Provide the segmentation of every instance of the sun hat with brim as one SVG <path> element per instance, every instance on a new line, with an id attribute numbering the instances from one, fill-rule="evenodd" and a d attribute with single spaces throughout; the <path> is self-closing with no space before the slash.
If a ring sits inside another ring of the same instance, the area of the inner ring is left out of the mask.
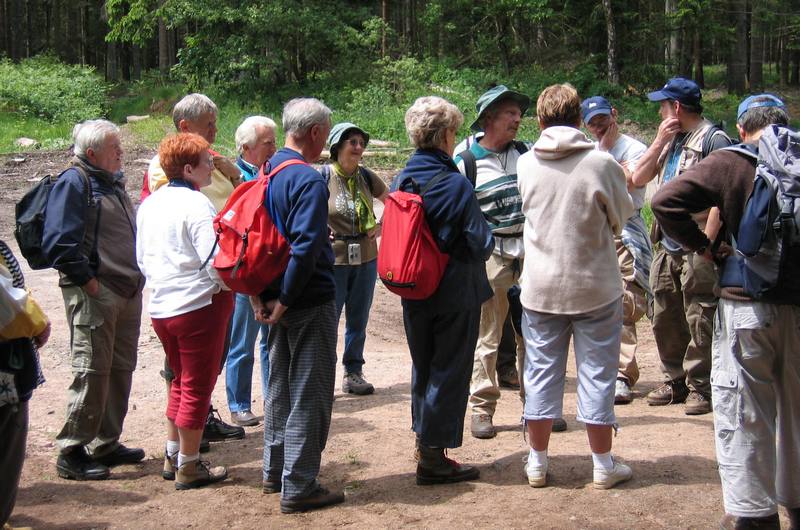
<path id="1" fill-rule="evenodd" d="M 669 79 L 662 89 L 648 94 L 648 99 L 653 102 L 658 102 L 666 100 L 674 100 L 687 105 L 698 105 L 701 103 L 702 95 L 699 87 L 695 82 L 685 78 L 677 77 Z"/>
<path id="2" fill-rule="evenodd" d="M 738 107 L 737 114 L 737 121 L 750 109 L 762 107 L 779 107 L 785 109 L 785 105 L 783 101 L 775 95 L 764 93 L 765 94 L 752 95 L 741 102 Z"/>
<path id="3" fill-rule="evenodd" d="M 524 114 L 530 106 L 530 98 L 523 94 L 509 89 L 504 85 L 497 85 L 480 96 L 476 104 L 477 117 L 470 127 L 473 131 L 481 131 L 482 129 L 479 123 L 483 114 L 492 104 L 506 99 L 510 99 L 514 101 L 520 106 L 521 114 Z"/>
<path id="4" fill-rule="evenodd" d="M 606 98 L 599 96 L 594 96 L 584 100 L 581 104 L 581 109 L 582 119 L 586 124 L 594 117 L 598 115 L 612 115 L 612 107 Z"/>
<path id="5" fill-rule="evenodd" d="M 349 131 L 354 130 L 364 136 L 366 145 L 369 141 L 369 134 L 355 124 L 348 122 L 336 123 L 333 127 L 332 127 L 327 140 L 331 151 L 337 149 L 339 144 Z"/>

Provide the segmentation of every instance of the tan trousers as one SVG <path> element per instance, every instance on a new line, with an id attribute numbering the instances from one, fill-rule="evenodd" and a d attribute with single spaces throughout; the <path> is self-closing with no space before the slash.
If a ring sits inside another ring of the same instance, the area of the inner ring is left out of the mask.
<path id="1" fill-rule="evenodd" d="M 62 291 L 71 335 L 72 365 L 73 380 L 69 388 L 66 421 L 56 440 L 61 453 L 66 453 L 78 446 L 86 446 L 90 454 L 100 456 L 116 449 L 127 411 L 133 372 L 136 366 L 142 299 L 141 293 L 129 299 L 119 296 L 101 284 L 97 297 L 89 297 L 80 287 L 63 287 Z"/>
<path id="2" fill-rule="evenodd" d="M 675 258 L 659 248 L 654 256 L 650 279 L 654 297 L 653 332 L 657 345 L 663 372 L 667 380 L 684 381 L 693 390 L 709 396 L 711 392 L 710 381 L 712 329 L 717 302 L 715 291 L 718 277 L 715 265 L 694 253 Z"/>
<path id="3" fill-rule="evenodd" d="M 494 292 L 493 296 L 482 305 L 477 346 L 475 352 L 473 370 L 470 388 L 470 403 L 473 415 L 484 414 L 493 415 L 500 395 L 496 369 L 498 350 L 506 317 L 509 311 L 507 292 L 513 285 L 517 284 L 523 261 L 519 260 L 515 271 L 514 264 L 515 260 L 493 254 L 486 263 L 487 276 Z M 524 343 L 521 336 L 515 335 L 518 366 L 525 355 Z"/>
<path id="4" fill-rule="evenodd" d="M 636 324 L 647 311 L 647 299 L 645 290 L 634 281 L 634 259 L 632 254 L 622 242 L 621 238 L 616 238 L 615 242 L 623 284 L 623 323 L 620 352 L 618 378 L 626 381 L 632 388 L 639 379 L 639 371 L 635 356 L 638 343 L 636 328 Z"/>

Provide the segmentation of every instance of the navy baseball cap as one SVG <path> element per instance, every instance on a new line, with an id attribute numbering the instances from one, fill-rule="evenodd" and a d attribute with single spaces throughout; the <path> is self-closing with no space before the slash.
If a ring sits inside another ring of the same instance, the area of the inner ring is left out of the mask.
<path id="1" fill-rule="evenodd" d="M 586 99 L 581 103 L 581 114 L 584 123 L 588 123 L 592 118 L 598 115 L 612 115 L 612 107 L 606 98 L 599 96 L 594 96 Z"/>
<path id="2" fill-rule="evenodd" d="M 662 89 L 648 94 L 648 99 L 654 102 L 658 102 L 666 100 L 674 100 L 687 105 L 700 105 L 702 96 L 699 86 L 693 81 L 685 78 L 677 77 L 668 80 Z"/>
<path id="3" fill-rule="evenodd" d="M 749 110 L 753 108 L 764 107 L 779 107 L 785 109 L 785 105 L 783 101 L 775 95 L 764 93 L 765 94 L 752 95 L 741 102 L 738 107 L 737 114 L 737 121 Z"/>

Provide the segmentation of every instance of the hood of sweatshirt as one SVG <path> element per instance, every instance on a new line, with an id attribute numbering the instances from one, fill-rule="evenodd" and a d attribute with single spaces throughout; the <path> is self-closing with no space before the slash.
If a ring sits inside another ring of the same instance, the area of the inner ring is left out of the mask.
<path id="1" fill-rule="evenodd" d="M 552 126 L 545 129 L 534 145 L 533 150 L 539 159 L 554 160 L 565 158 L 579 151 L 595 149 L 594 143 L 589 140 L 583 132 L 576 128 L 565 126 Z"/>

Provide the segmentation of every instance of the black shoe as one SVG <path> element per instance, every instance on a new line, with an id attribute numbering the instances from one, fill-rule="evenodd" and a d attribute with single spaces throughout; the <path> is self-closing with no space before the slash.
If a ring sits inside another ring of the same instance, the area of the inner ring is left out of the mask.
<path id="1" fill-rule="evenodd" d="M 562 418 L 555 418 L 553 421 L 552 432 L 563 432 L 567 430 L 567 425 L 566 421 Z"/>
<path id="2" fill-rule="evenodd" d="M 243 439 L 245 436 L 244 428 L 227 424 L 221 420 L 219 413 L 213 407 L 209 407 L 209 412 L 203 434 L 203 439 L 210 441 L 219 441 Z"/>
<path id="3" fill-rule="evenodd" d="M 200 443 L 199 450 L 200 453 L 206 453 L 210 451 L 210 444 L 208 440 L 204 438 L 202 438 Z"/>
<path id="4" fill-rule="evenodd" d="M 94 457 L 94 460 L 110 468 L 120 465 L 129 464 L 135 464 L 144 459 L 145 454 L 144 450 L 137 448 L 129 448 L 121 444 L 116 447 L 116 449 L 109 453 L 98 457 Z"/>
<path id="5" fill-rule="evenodd" d="M 477 468 L 467 465 L 460 464 L 454 460 L 447 457 L 443 448 L 431 448 L 424 445 L 420 444 L 418 448 L 420 457 L 418 463 L 416 473 L 416 481 L 417 485 L 430 485 L 452 483 L 479 479 L 480 473 Z"/>
<path id="6" fill-rule="evenodd" d="M 790 530 L 800 530 L 800 507 L 792 508 L 787 510 L 789 515 L 790 525 Z"/>
<path id="7" fill-rule="evenodd" d="M 756 518 L 742 517 L 738 517 L 727 514 L 720 520 L 720 530 L 780 530 L 779 517 L 777 513 L 770 516 Z"/>
<path id="8" fill-rule="evenodd" d="M 77 447 L 66 454 L 60 454 L 57 460 L 57 473 L 59 477 L 74 480 L 100 480 L 107 479 L 110 474 L 110 468 L 94 460 L 87 455 L 84 447 Z"/>
<path id="9" fill-rule="evenodd" d="M 280 493 L 282 489 L 282 483 L 280 479 L 275 480 L 262 480 L 262 492 L 265 494 L 271 494 Z"/>
<path id="10" fill-rule="evenodd" d="M 309 511 L 344 502 L 345 497 L 343 492 L 332 492 L 322 486 L 318 486 L 318 488 L 308 496 L 294 499 L 281 499 L 280 504 L 281 513 L 293 513 Z"/>

